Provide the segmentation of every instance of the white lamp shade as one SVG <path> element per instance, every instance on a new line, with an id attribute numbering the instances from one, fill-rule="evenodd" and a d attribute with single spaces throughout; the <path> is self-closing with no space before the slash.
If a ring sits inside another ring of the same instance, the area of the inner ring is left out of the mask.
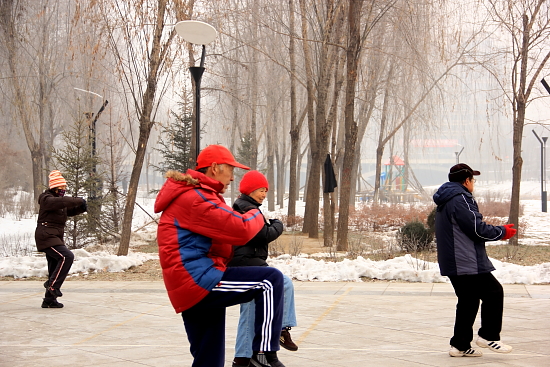
<path id="1" fill-rule="evenodd" d="M 215 28 L 209 24 L 200 21 L 192 20 L 187 20 L 185 21 L 180 21 L 175 25 L 175 29 L 178 35 L 188 42 L 201 45 L 206 45 L 214 41 L 217 36 L 217 32 Z"/>

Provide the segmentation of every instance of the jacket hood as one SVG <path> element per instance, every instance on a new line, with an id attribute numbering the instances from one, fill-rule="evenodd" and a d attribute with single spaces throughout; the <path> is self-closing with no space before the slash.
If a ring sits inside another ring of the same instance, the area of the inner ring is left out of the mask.
<path id="1" fill-rule="evenodd" d="M 194 170 L 188 169 L 187 172 L 183 173 L 173 170 L 168 171 L 165 175 L 167 180 L 158 193 L 154 206 L 154 212 L 158 213 L 165 210 L 171 203 L 175 199 L 185 192 L 195 188 L 201 188 L 215 192 L 219 194 L 224 187 L 222 183 Z"/>
<path id="2" fill-rule="evenodd" d="M 433 200 L 437 206 L 443 205 L 456 195 L 465 194 L 468 196 L 472 197 L 472 195 L 461 183 L 455 182 L 446 182 L 439 188 L 433 196 Z"/>

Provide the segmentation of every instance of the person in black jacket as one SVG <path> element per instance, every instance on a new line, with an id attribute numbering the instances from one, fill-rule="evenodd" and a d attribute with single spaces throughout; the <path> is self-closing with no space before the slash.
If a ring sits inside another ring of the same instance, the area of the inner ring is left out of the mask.
<path id="1" fill-rule="evenodd" d="M 270 219 L 253 239 L 243 246 L 234 246 L 234 255 L 228 266 L 232 267 L 245 266 L 268 266 L 267 261 L 269 250 L 269 243 L 278 238 L 283 233 L 283 223 L 277 219 Z M 244 366 L 273 367 L 277 366 L 284 367 L 280 361 L 275 362 L 267 360 L 263 354 L 252 352 L 252 339 L 254 335 L 254 306 L 253 301 L 241 305 L 234 360 L 232 366 L 237 367 Z M 239 188 L 241 194 L 233 205 L 233 210 L 243 213 L 253 209 L 259 209 L 266 196 L 269 186 L 267 179 L 262 173 L 253 170 L 246 173 L 241 180 Z M 279 344 L 287 350 L 295 351 L 299 348 L 292 340 L 290 334 L 291 327 L 297 327 L 294 300 L 294 288 L 291 279 L 284 274 L 284 304 L 282 330 Z"/>
<path id="2" fill-rule="evenodd" d="M 448 177 L 449 181 L 441 186 L 432 197 L 437 206 L 435 224 L 438 259 L 441 274 L 449 277 L 458 298 L 453 336 L 450 341 L 451 348 L 449 354 L 453 357 L 482 357 L 482 352 L 471 347 L 473 335 L 473 326 L 481 300 L 481 327 L 478 332 L 477 345 L 501 353 L 509 353 L 513 348 L 499 341 L 502 324 L 504 294 L 501 284 L 491 273 L 495 269 L 486 254 L 485 241 L 507 240 L 517 233 L 512 224 L 501 226 L 495 226 L 485 223 L 473 195 L 475 180 L 473 176 L 481 174 L 462 163 L 451 167 Z"/>
<path id="3" fill-rule="evenodd" d="M 35 236 L 37 250 L 45 253 L 48 265 L 48 279 L 44 284 L 46 291 L 41 308 L 62 308 L 64 304 L 57 302 L 57 298 L 63 296 L 60 289 L 70 269 L 74 259 L 74 255 L 65 245 L 63 240 L 65 224 L 68 216 L 73 216 L 87 211 L 87 207 L 85 199 L 76 197 L 64 197 L 67 185 L 66 181 L 58 170 L 54 170 L 49 175 L 49 189 L 40 195 L 38 199 L 39 207 L 39 211 Z"/>

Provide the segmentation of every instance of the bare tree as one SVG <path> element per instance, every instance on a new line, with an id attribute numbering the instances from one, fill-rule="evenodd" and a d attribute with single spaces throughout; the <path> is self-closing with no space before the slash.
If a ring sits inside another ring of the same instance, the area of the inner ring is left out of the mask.
<path id="1" fill-rule="evenodd" d="M 32 164 L 33 187 L 35 203 L 44 186 L 54 138 L 59 131 L 54 131 L 57 95 L 56 89 L 65 76 L 67 65 L 62 55 L 69 49 L 67 39 L 56 29 L 66 21 L 67 30 L 71 30 L 70 14 L 64 11 L 64 1 L 42 0 L 38 2 L 23 2 L 15 0 L 1 0 L 0 5 L 0 27 L 2 47 L 6 56 L 8 70 L 3 74 L 10 88 L 6 96 L 15 108 L 15 120 L 20 124 L 31 156 Z"/>
<path id="2" fill-rule="evenodd" d="M 330 106 L 330 86 L 335 77 L 334 72 L 338 56 L 338 52 L 341 48 L 338 44 L 342 30 L 340 21 L 343 16 L 345 8 L 343 3 L 329 1 L 325 3 L 323 13 L 314 15 L 323 19 L 320 29 L 320 36 L 319 45 L 313 49 L 317 51 L 313 55 L 308 36 L 308 23 L 305 0 L 300 0 L 300 5 L 302 21 L 302 33 L 306 73 L 306 88 L 308 92 L 308 126 L 310 149 L 310 162 L 306 194 L 306 206 L 305 210 L 303 232 L 308 233 L 310 238 L 318 238 L 318 225 L 319 203 L 321 171 L 323 159 L 328 152 L 328 145 L 333 121 L 328 120 L 327 106 Z M 314 65 L 317 69 L 317 74 L 313 74 Z"/>
<path id="3" fill-rule="evenodd" d="M 353 167 L 355 148 L 357 141 L 357 125 L 354 114 L 355 106 L 355 92 L 361 42 L 360 41 L 360 30 L 361 12 L 363 0 L 351 0 L 349 5 L 348 14 L 348 44 L 346 56 L 346 68 L 347 72 L 346 81 L 345 112 L 345 146 L 341 185 L 340 208 L 340 212 L 338 224 L 338 235 L 337 250 L 347 250 L 348 246 L 347 238 L 348 216 L 350 201 L 351 172 Z"/>
<path id="4" fill-rule="evenodd" d="M 138 123 L 139 135 L 133 148 L 135 156 L 128 187 L 128 193 L 123 216 L 121 238 L 117 255 L 128 255 L 133 214 L 136 200 L 139 181 L 151 132 L 155 122 L 155 114 L 158 109 L 160 98 L 166 91 L 166 73 L 178 51 L 172 45 L 175 35 L 175 30 L 167 27 L 177 19 L 185 19 L 188 8 L 184 1 L 152 0 L 134 0 L 125 2 L 118 2 L 112 7 L 100 2 L 104 23 L 107 29 L 110 48 L 117 62 L 117 72 L 126 93 L 129 98 L 128 105 L 129 111 L 134 111 L 128 116 L 130 121 L 136 119 Z"/>
<path id="5" fill-rule="evenodd" d="M 533 88 L 550 57 L 550 53 L 547 46 L 550 35 L 550 4 L 545 0 L 531 0 L 503 1 L 488 0 L 488 11 L 501 29 L 511 37 L 512 45 L 507 45 L 508 53 L 512 59 L 512 68 L 509 75 L 511 86 L 504 82 L 501 83 L 506 93 L 506 97 L 512 106 L 513 116 L 513 154 L 511 202 L 509 218 L 508 222 L 517 224 L 519 220 L 520 196 L 520 188 L 523 162 L 522 153 L 522 145 L 523 131 L 526 121 L 526 111 L 532 97 Z M 518 237 L 514 236 L 509 240 L 510 244 L 518 245 Z"/>

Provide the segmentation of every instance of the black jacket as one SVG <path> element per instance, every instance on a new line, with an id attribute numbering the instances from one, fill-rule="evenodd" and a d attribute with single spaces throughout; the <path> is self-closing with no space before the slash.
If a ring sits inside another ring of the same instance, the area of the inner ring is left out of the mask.
<path id="1" fill-rule="evenodd" d="M 62 197 L 58 195 L 52 190 L 47 190 L 39 196 L 38 202 L 40 206 L 39 210 L 37 228 L 35 232 L 35 239 L 38 252 L 47 248 L 59 245 L 64 245 L 63 239 L 65 223 L 68 216 L 72 216 L 86 212 L 85 199 L 76 197 Z"/>
<path id="2" fill-rule="evenodd" d="M 495 270 L 486 253 L 485 242 L 500 240 L 505 234 L 505 228 L 501 226 L 493 226 L 482 221 L 483 217 L 479 211 L 477 203 L 470 192 L 461 184 L 457 182 L 447 182 L 441 186 L 433 196 L 434 201 L 437 205 L 437 209 L 435 223 L 438 260 L 441 274 L 445 276 L 467 275 L 487 273 Z"/>
<path id="3" fill-rule="evenodd" d="M 267 266 L 268 248 L 268 244 L 278 238 L 283 233 L 283 223 L 276 219 L 272 219 L 268 222 L 264 220 L 265 223 L 263 227 L 253 239 L 243 246 L 234 246 L 234 254 L 233 259 L 229 262 L 228 266 Z M 243 194 L 233 203 L 233 209 L 243 214 L 252 209 L 258 209 L 261 205 L 252 198 Z"/>

